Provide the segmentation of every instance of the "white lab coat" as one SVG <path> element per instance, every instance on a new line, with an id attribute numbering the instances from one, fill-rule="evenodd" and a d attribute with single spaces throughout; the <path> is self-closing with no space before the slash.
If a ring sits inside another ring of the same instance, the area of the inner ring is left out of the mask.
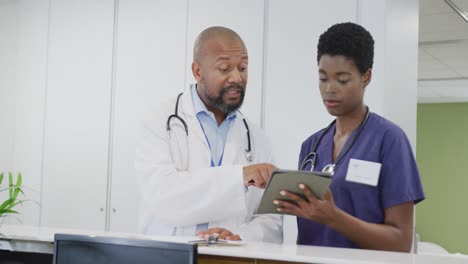
<path id="1" fill-rule="evenodd" d="M 170 151 L 169 134 L 166 129 L 167 117 L 175 112 L 176 98 L 160 105 L 143 123 L 141 139 L 137 152 L 135 164 L 140 186 L 140 206 L 139 231 L 148 235 L 176 235 L 193 236 L 196 232 L 196 224 L 209 222 L 209 228 L 221 227 L 240 235 L 243 240 L 282 243 L 282 217 L 278 215 L 253 215 L 264 190 L 253 187 L 245 188 L 243 182 L 243 167 L 250 164 L 266 162 L 272 163 L 272 155 L 270 146 L 261 130 L 247 119 L 251 135 L 253 160 L 248 163 L 244 151 L 247 147 L 247 134 L 240 112 L 229 129 L 221 167 L 210 167 L 211 153 L 204 134 L 195 113 L 190 90 L 186 90 L 181 97 L 178 112 L 187 124 L 189 132 L 187 144 L 185 131 L 178 120 L 171 119 L 171 137 L 177 136 L 177 142 L 182 144 L 174 155 L 174 162 Z M 189 150 L 188 170 L 181 170 L 180 157 Z"/>

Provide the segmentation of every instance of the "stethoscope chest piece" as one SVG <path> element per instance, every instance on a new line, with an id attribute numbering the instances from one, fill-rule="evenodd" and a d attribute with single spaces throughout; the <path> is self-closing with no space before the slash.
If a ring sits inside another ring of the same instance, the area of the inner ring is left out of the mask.
<path id="1" fill-rule="evenodd" d="M 252 151 L 246 150 L 245 151 L 245 157 L 247 161 L 252 162 L 253 158 L 252 160 Z"/>
<path id="2" fill-rule="evenodd" d="M 322 171 L 323 172 L 328 173 L 332 176 L 334 175 L 335 169 L 336 164 L 332 163 L 333 164 L 329 164 L 324 167 Z"/>

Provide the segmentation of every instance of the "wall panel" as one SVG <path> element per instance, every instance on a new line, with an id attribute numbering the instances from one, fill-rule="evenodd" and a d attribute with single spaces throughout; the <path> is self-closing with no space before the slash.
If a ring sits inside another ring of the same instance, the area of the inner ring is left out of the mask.
<path id="1" fill-rule="evenodd" d="M 47 84 L 45 119 L 45 127 L 41 225 L 46 226 L 95 229 L 104 230 L 105 218 L 110 113 L 114 1 L 84 1 L 63 0 L 51 2 Z"/>
<path id="2" fill-rule="evenodd" d="M 15 111 L 14 112 L 15 126 L 13 161 L 13 172 L 21 172 L 23 176 L 24 193 L 29 201 L 25 203 L 23 207 L 18 208 L 22 222 L 14 221 L 8 221 L 12 224 L 19 224 L 38 225 L 40 218 L 41 198 L 42 162 L 45 96 L 46 88 L 47 50 L 48 22 L 49 0 L 24 0 L 18 2 L 18 39 L 16 65 Z"/>
<path id="3" fill-rule="evenodd" d="M 118 26 L 116 42 L 115 65 L 115 85 L 112 144 L 112 164 L 110 222 L 110 231 L 135 232 L 137 227 L 138 195 L 134 165 L 135 153 L 138 131 L 143 116 L 147 115 L 150 108 L 160 101 L 176 95 L 184 89 L 186 25 L 187 4 L 185 0 L 169 1 L 140 1 L 120 0 L 118 8 Z"/>

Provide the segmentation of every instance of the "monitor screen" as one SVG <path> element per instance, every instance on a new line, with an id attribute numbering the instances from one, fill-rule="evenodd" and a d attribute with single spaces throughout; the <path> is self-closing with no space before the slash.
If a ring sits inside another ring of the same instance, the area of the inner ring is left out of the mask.
<path id="1" fill-rule="evenodd" d="M 56 234 L 54 241 L 54 264 L 167 264 L 197 264 L 197 245 L 180 243 L 165 242 L 150 240 L 143 240 L 107 237 L 96 237 L 77 235 Z"/>

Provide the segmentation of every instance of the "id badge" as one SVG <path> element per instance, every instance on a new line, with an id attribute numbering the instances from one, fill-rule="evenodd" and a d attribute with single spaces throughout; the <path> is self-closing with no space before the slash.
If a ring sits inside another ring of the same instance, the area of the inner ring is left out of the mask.
<path id="1" fill-rule="evenodd" d="M 346 181 L 364 184 L 372 186 L 377 186 L 379 178 L 381 166 L 381 163 L 355 159 L 350 159 L 350 160 L 346 177 Z"/>

